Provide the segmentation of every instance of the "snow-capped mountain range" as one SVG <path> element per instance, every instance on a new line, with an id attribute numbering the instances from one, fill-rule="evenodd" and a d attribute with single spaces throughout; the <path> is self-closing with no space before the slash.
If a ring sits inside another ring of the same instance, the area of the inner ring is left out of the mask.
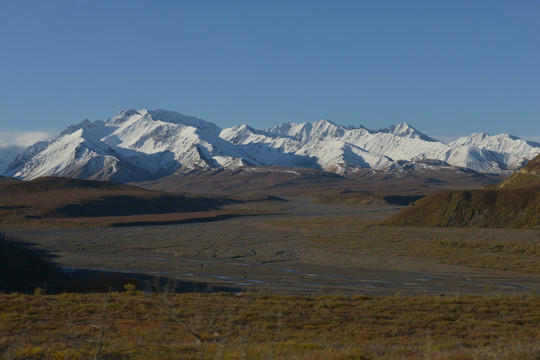
<path id="1" fill-rule="evenodd" d="M 374 131 L 363 127 L 340 126 L 326 120 L 309 123 L 285 123 L 262 131 L 242 124 L 223 130 L 213 123 L 167 110 L 126 110 L 111 118 L 92 122 L 86 120 L 65 130 L 56 138 L 47 142 L 39 142 L 23 150 L 4 171 L 4 175 L 24 179 L 31 179 L 43 176 L 59 176 L 110 180 L 122 182 L 155 179 L 187 169 L 233 168 L 247 166 L 276 166 L 314 168 L 341 174 L 367 168 L 377 171 L 397 171 L 405 166 L 459 167 L 481 172 L 501 172 L 518 169 L 540 152 L 540 144 L 507 135 L 472 134 L 447 144 L 431 138 L 405 123 Z"/>

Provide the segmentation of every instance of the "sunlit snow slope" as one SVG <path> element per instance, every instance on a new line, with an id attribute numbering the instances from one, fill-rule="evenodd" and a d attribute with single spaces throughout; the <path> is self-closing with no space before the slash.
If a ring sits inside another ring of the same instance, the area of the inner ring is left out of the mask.
<path id="1" fill-rule="evenodd" d="M 405 123 L 374 131 L 363 127 L 345 127 L 326 120 L 309 123 L 284 123 L 270 129 L 258 130 L 242 124 L 224 130 L 211 122 L 165 110 L 127 110 L 107 119 L 91 122 L 87 120 L 68 128 L 58 137 L 48 142 L 40 142 L 25 149 L 5 170 L 4 175 L 25 179 L 54 175 L 58 176 L 129 181 L 155 179 L 172 174 L 183 169 L 229 168 L 247 166 L 279 166 L 312 168 L 342 173 L 363 169 L 390 171 L 402 169 L 404 164 L 415 166 L 455 166 L 481 172 L 498 172 L 517 169 L 540 152 L 540 145 L 504 134 L 493 136 L 485 134 L 471 134 L 448 145 L 433 139 Z"/>

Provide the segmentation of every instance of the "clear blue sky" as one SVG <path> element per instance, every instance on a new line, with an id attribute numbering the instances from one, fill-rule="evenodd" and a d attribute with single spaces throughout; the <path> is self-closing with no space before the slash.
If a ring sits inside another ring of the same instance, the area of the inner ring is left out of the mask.
<path id="1" fill-rule="evenodd" d="M 286 121 L 301 122 L 326 118 L 343 125 L 361 125 L 375 129 L 405 121 L 435 137 L 452 136 L 482 131 L 494 134 L 504 132 L 520 136 L 540 136 L 540 0 L 451 0 L 446 1 L 386 0 L 323 1 L 275 0 L 218 1 L 12 0 L 0 0 L 0 131 L 60 130 L 86 118 L 94 120 L 112 116 L 122 109 L 163 108 L 199 117 L 225 127 L 243 123 L 259 128 L 270 127 Z"/>

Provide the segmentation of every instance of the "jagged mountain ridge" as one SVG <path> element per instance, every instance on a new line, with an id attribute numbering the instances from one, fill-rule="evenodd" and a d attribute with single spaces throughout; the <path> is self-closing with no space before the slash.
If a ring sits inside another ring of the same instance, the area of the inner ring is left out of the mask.
<path id="1" fill-rule="evenodd" d="M 431 138 L 405 123 L 378 130 L 371 130 L 364 127 L 342 126 L 324 119 L 311 123 L 284 123 L 272 128 L 260 130 L 244 125 L 223 129 L 212 123 L 196 118 L 165 110 L 126 110 L 111 118 L 91 122 L 87 120 L 69 127 L 56 138 L 48 142 L 41 142 L 27 148 L 8 166 L 3 175 L 26 179 L 53 175 L 57 176 L 111 180 L 124 182 L 155 179 L 188 169 L 233 168 L 247 166 L 278 166 L 312 168 L 344 174 L 360 169 L 369 169 L 385 171 L 401 171 L 419 166 L 433 166 L 460 167 L 481 172 L 499 172 L 518 168 L 540 152 L 540 145 L 503 134 L 495 136 L 473 134 L 448 145 Z"/>

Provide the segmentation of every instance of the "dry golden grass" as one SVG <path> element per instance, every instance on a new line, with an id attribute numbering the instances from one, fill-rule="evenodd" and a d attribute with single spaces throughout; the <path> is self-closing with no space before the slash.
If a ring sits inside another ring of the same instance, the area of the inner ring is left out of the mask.
<path id="1" fill-rule="evenodd" d="M 398 262 L 403 258 L 427 260 L 442 264 L 465 266 L 471 268 L 502 270 L 508 270 L 531 274 L 540 274 L 540 233 L 536 230 L 457 228 L 437 228 L 378 226 L 379 220 L 376 213 L 360 218 L 354 216 L 342 217 L 327 217 L 286 219 L 270 222 L 285 227 L 300 229 L 315 247 L 324 248 L 328 247 L 346 249 L 347 253 L 360 255 L 368 251 L 374 255 L 382 255 L 393 258 Z"/>
<path id="2" fill-rule="evenodd" d="M 497 296 L 410 297 L 390 296 L 284 296 L 264 294 L 212 294 L 144 295 L 129 287 L 125 293 L 100 294 L 24 295 L 0 295 L 0 357 L 7 359 L 380 359 L 538 359 L 540 348 L 540 297 L 530 294 L 509 297 Z"/>

